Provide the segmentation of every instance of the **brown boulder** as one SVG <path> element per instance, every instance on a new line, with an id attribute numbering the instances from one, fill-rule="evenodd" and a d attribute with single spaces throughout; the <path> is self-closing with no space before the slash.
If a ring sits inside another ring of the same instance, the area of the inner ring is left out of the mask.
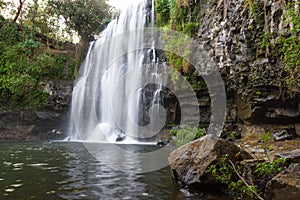
<path id="1" fill-rule="evenodd" d="M 180 185 L 184 186 L 188 186 L 201 183 L 206 183 L 207 179 L 203 178 L 206 170 L 210 164 L 214 162 L 219 160 L 223 155 L 228 154 L 230 159 L 233 161 L 237 160 L 237 157 L 250 158 L 249 154 L 245 153 L 242 149 L 232 142 L 226 140 L 220 139 L 212 135 L 207 135 L 203 137 L 180 147 L 172 152 L 169 157 L 169 161 L 171 169 L 173 173 L 173 179 Z"/>

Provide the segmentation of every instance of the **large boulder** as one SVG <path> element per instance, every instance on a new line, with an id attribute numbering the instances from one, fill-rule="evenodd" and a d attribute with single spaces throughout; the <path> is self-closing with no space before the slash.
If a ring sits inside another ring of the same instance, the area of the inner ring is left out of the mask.
<path id="1" fill-rule="evenodd" d="M 288 169 L 287 169 L 275 176 L 272 180 L 268 182 L 266 189 L 265 195 L 266 195 L 265 199 L 268 200 L 283 200 L 281 199 L 288 200 L 298 200 L 300 197 L 300 163 L 294 163 L 290 165 Z"/>
<path id="2" fill-rule="evenodd" d="M 242 149 L 232 142 L 226 140 L 220 139 L 210 134 L 189 143 L 180 147 L 172 152 L 169 157 L 169 161 L 171 169 L 173 174 L 173 178 L 179 185 L 188 187 L 194 185 L 200 185 L 208 183 L 209 179 L 203 177 L 208 166 L 214 162 L 218 161 L 223 155 L 228 154 L 230 160 L 235 161 L 239 158 L 246 159 L 251 157 L 249 154 L 245 153 Z"/>

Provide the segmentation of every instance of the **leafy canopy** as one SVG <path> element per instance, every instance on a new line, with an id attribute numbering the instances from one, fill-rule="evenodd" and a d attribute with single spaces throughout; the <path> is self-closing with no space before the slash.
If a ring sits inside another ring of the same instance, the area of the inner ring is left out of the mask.
<path id="1" fill-rule="evenodd" d="M 69 30 L 75 30 L 81 38 L 89 39 L 93 39 L 93 35 L 97 34 L 104 29 L 107 24 L 111 19 L 113 14 L 112 7 L 106 4 L 105 0 L 49 0 L 49 11 L 58 16 L 63 17 L 67 26 Z"/>

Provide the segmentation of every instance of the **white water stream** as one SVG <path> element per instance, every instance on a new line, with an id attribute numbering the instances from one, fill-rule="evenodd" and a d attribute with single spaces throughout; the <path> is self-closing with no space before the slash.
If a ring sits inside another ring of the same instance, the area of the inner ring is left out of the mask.
<path id="1" fill-rule="evenodd" d="M 91 44 L 84 62 L 81 66 L 74 88 L 72 99 L 71 118 L 70 139 L 91 142 L 115 142 L 136 143 L 139 137 L 139 126 L 141 115 L 146 113 L 141 113 L 143 102 L 142 93 L 145 80 L 150 78 L 145 77 L 145 65 L 152 65 L 151 82 L 162 85 L 162 78 L 155 68 L 158 65 L 155 53 L 155 42 L 153 37 L 145 36 L 144 29 L 150 30 L 154 28 L 154 0 L 139 0 L 123 11 L 117 19 L 113 20 L 101 34 L 100 38 Z M 153 104 L 160 101 L 160 97 L 161 85 L 154 90 Z M 155 112 L 159 112 L 159 106 L 156 106 L 148 112 L 152 120 L 155 116 Z M 144 48 L 144 44 L 151 42 L 151 49 Z M 151 123 L 150 129 L 154 129 L 155 123 Z M 146 138 L 145 135 L 140 138 Z"/>

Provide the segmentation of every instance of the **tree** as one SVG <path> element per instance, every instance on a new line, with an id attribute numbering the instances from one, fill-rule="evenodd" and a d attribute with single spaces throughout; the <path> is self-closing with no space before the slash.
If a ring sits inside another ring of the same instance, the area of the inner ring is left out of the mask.
<path id="1" fill-rule="evenodd" d="M 5 6 L 5 2 L 2 0 L 0 0 L 0 9 L 1 9 Z"/>
<path id="2" fill-rule="evenodd" d="M 112 7 L 107 4 L 105 0 L 49 0 L 49 5 L 50 12 L 57 15 L 57 17 L 63 17 L 68 30 L 75 30 L 80 37 L 80 42 L 76 60 L 75 74 L 77 73 L 79 66 L 81 62 L 83 53 L 87 46 L 90 41 L 94 40 L 94 35 L 97 34 L 104 29 L 107 24 L 111 19 L 113 14 Z"/>
<path id="3" fill-rule="evenodd" d="M 0 6 L 4 4 L 3 0 L 0 0 Z"/>

